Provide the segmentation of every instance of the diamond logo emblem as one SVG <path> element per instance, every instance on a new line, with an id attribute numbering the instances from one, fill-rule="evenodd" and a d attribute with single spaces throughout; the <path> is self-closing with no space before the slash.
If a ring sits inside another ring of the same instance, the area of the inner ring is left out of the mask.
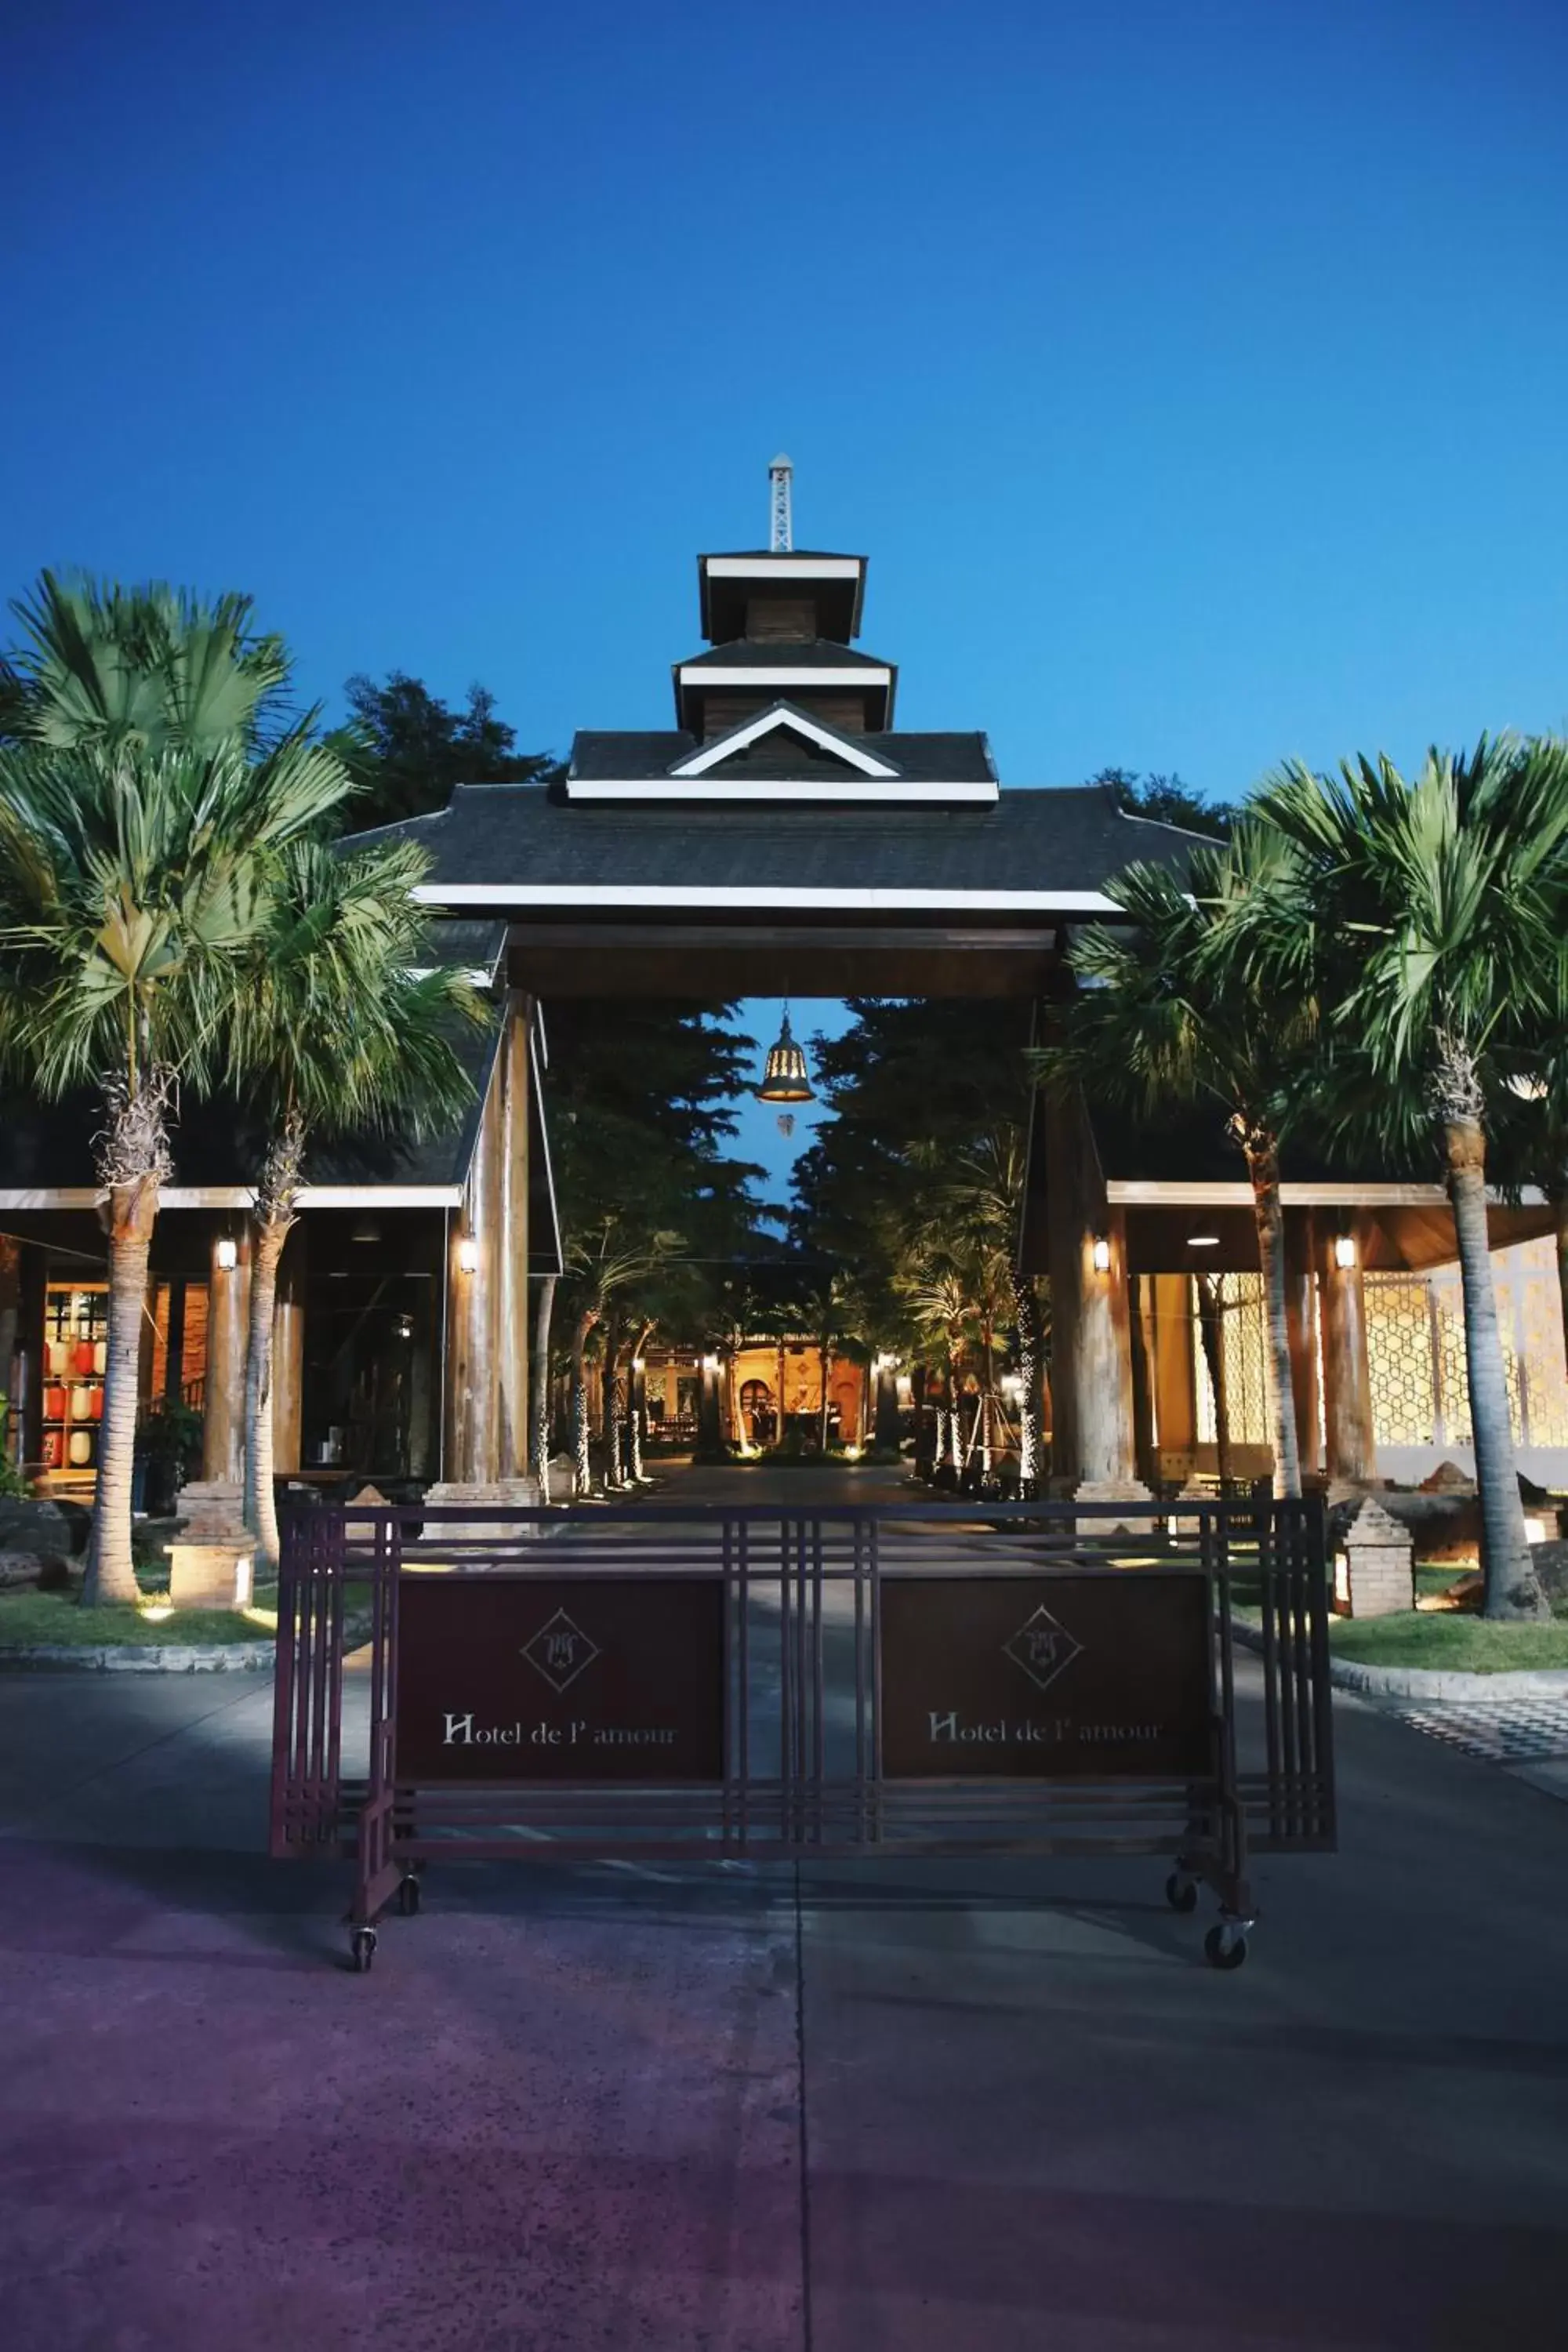
<path id="1" fill-rule="evenodd" d="M 1083 1650 L 1083 1644 L 1057 1621 L 1042 1604 L 1004 1645 L 1004 1652 L 1042 1691 L 1057 1679 Z"/>
<path id="2" fill-rule="evenodd" d="M 601 1653 L 599 1647 L 560 1609 L 534 1635 L 520 1653 L 558 1694 L 563 1693 Z"/>

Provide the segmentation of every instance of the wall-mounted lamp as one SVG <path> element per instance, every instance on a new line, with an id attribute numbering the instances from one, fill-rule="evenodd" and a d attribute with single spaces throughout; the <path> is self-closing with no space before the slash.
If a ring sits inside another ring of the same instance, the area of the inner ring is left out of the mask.
<path id="1" fill-rule="evenodd" d="M 714 1353 L 704 1353 L 701 1359 L 701 1368 L 704 1373 L 710 1375 L 716 1373 L 719 1368 L 719 1356 Z"/>
<path id="2" fill-rule="evenodd" d="M 646 1371 L 646 1359 L 640 1355 L 634 1357 L 632 1363 L 632 1369 L 635 1374 L 641 1376 Z"/>
<path id="3" fill-rule="evenodd" d="M 459 1267 L 464 1273 L 472 1274 L 477 1272 L 479 1265 L 479 1247 L 476 1238 L 465 1237 L 459 1240 L 458 1246 L 458 1261 Z"/>
<path id="4" fill-rule="evenodd" d="M 219 1270 L 231 1271 L 236 1268 L 237 1262 L 237 1244 L 233 1237 L 221 1237 L 216 1241 L 215 1252 L 215 1263 Z"/>
<path id="5" fill-rule="evenodd" d="M 1348 1234 L 1341 1234 L 1335 1237 L 1334 1249 L 1335 1265 L 1342 1269 L 1352 1268 L 1357 1261 L 1356 1244 L 1353 1237 Z"/>
<path id="6" fill-rule="evenodd" d="M 1110 1241 L 1102 1237 L 1095 1239 L 1092 1248 L 1092 1263 L 1096 1272 L 1104 1273 L 1110 1270 L 1111 1259 Z"/>
<path id="7" fill-rule="evenodd" d="M 1202 1233 L 1188 1235 L 1188 1247 L 1206 1248 L 1218 1247 L 1221 1237 L 1216 1234 Z"/>

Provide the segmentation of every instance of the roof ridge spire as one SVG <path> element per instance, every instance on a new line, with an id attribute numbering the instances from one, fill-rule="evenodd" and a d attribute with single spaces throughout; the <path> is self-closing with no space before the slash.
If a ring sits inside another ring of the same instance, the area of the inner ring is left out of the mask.
<path id="1" fill-rule="evenodd" d="M 780 453 L 771 462 L 769 468 L 770 498 L 770 553 L 788 553 L 793 551 L 792 489 L 793 486 L 793 464 L 786 455 Z"/>

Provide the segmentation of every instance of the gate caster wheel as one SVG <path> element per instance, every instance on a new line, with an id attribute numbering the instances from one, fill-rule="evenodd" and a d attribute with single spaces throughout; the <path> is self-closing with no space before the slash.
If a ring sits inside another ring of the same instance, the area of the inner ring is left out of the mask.
<path id="1" fill-rule="evenodd" d="M 1224 1972 L 1240 1969 L 1247 1959 L 1248 1948 L 1245 1931 L 1220 1922 L 1211 1927 L 1205 1938 L 1205 1955 L 1210 1966 Z"/>
<path id="2" fill-rule="evenodd" d="M 421 1886 L 418 1875 L 411 1874 L 400 1881 L 397 1901 L 400 1913 L 405 1916 L 412 1916 L 419 1912 L 421 1906 Z"/>
<path id="3" fill-rule="evenodd" d="M 363 1926 L 353 1930 L 351 1937 L 353 1969 L 356 1973 L 368 1973 L 372 1967 L 377 1940 L 375 1928 Z"/>
<path id="4" fill-rule="evenodd" d="M 1165 1885 L 1166 1899 L 1171 1908 L 1180 1914 L 1190 1914 L 1196 1908 L 1198 1898 L 1198 1886 L 1196 1881 L 1181 1872 L 1174 1872 L 1167 1879 Z"/>

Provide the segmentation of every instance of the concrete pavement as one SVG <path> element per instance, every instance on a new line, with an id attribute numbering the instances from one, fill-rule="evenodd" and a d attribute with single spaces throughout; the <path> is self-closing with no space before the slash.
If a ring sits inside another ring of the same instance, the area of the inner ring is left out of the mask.
<path id="1" fill-rule="evenodd" d="M 342 1969 L 341 1866 L 268 1864 L 262 1844 L 269 1697 L 246 1682 L 0 1675 L 0 2344 L 6 2352 L 414 2352 L 709 2347 L 748 2352 L 1195 2352 L 1195 2347 L 1557 2347 L 1568 2334 L 1568 1808 L 1495 1767 L 1447 1750 L 1352 1699 L 1338 1705 L 1343 1853 L 1260 1865 L 1261 1923 L 1247 1969 L 1218 1977 L 1201 1962 L 1202 1925 L 1164 1908 L 1158 1863 L 937 1864 L 901 1861 L 790 1869 L 469 1865 L 432 1872 L 424 1916 L 389 1923 L 369 1979 Z"/>

